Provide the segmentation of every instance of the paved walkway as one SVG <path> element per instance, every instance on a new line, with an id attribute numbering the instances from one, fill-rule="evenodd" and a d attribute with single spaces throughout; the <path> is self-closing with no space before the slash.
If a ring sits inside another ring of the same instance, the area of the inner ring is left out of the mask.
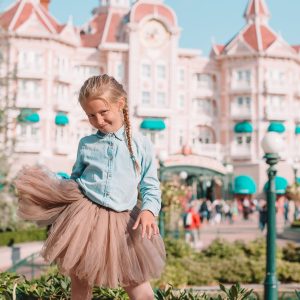
<path id="1" fill-rule="evenodd" d="M 238 220 L 233 224 L 224 223 L 212 225 L 212 224 L 207 225 L 203 225 L 200 232 L 200 238 L 199 249 L 207 247 L 211 242 L 217 238 L 223 238 L 228 241 L 243 240 L 246 242 L 249 241 L 254 240 L 260 237 L 265 238 L 266 232 L 261 232 L 258 228 L 258 215 L 252 215 L 250 219 L 246 221 L 242 220 Z M 22 259 L 28 256 L 41 250 L 43 242 L 31 242 L 29 243 L 16 244 L 14 245 L 20 247 L 20 254 Z M 4 271 L 11 266 L 11 247 L 0 247 L 0 271 Z M 277 231 L 280 235 L 284 229 L 284 225 L 282 221 L 278 221 Z M 289 241 L 278 237 L 277 244 L 281 246 L 285 245 Z M 300 244 L 300 236 L 299 239 L 296 243 Z"/>

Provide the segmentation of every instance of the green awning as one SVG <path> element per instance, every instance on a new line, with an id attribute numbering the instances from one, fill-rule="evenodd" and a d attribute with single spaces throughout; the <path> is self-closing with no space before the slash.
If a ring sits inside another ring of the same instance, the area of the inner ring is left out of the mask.
<path id="1" fill-rule="evenodd" d="M 279 122 L 271 122 L 268 128 L 268 132 L 274 132 L 281 133 L 285 132 L 285 127 L 283 123 Z"/>
<path id="2" fill-rule="evenodd" d="M 68 173 L 62 172 L 57 172 L 56 175 L 61 178 L 64 179 L 70 179 L 70 175 L 66 174 Z"/>
<path id="3" fill-rule="evenodd" d="M 287 181 L 284 177 L 276 176 L 275 180 L 275 184 L 276 194 L 285 194 L 287 186 L 288 186 L 288 182 Z M 269 183 L 267 181 L 264 186 L 264 191 L 266 192 L 269 187 Z"/>
<path id="4" fill-rule="evenodd" d="M 40 121 L 40 118 L 38 113 L 30 109 L 22 109 L 20 113 L 17 118 L 19 122 L 27 122 L 36 123 Z"/>
<path id="5" fill-rule="evenodd" d="M 243 175 L 239 175 L 241 176 L 237 176 L 234 181 L 234 193 L 237 194 L 254 194 L 256 191 L 256 184 L 252 177 L 251 176 Z"/>
<path id="6" fill-rule="evenodd" d="M 4 188 L 5 184 L 5 177 L 6 176 L 0 175 L 0 190 L 1 192 Z"/>
<path id="7" fill-rule="evenodd" d="M 69 120 L 67 115 L 63 113 L 58 113 L 55 118 L 55 124 L 60 126 L 64 126 L 68 124 L 69 124 Z"/>
<path id="8" fill-rule="evenodd" d="M 300 134 L 300 124 L 297 124 L 295 128 L 295 133 L 296 135 Z"/>
<path id="9" fill-rule="evenodd" d="M 234 131 L 237 133 L 251 133 L 253 132 L 253 128 L 252 123 L 244 121 L 246 122 L 241 122 L 236 124 L 234 128 Z"/>
<path id="10" fill-rule="evenodd" d="M 160 119 L 152 119 L 148 118 L 150 119 L 144 119 L 140 126 L 140 128 L 148 130 L 164 130 L 166 127 L 164 120 Z"/>

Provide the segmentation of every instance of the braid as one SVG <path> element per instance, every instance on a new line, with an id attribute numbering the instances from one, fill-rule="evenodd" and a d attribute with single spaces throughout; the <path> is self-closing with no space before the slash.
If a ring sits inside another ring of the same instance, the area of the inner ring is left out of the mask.
<path id="1" fill-rule="evenodd" d="M 129 117 L 128 107 L 127 103 L 127 99 L 126 98 L 126 103 L 124 108 L 123 109 L 124 122 L 126 138 L 127 140 L 127 144 L 130 154 L 131 158 L 133 161 L 134 162 L 136 171 L 138 172 L 140 171 L 140 167 L 136 160 L 136 159 L 134 156 L 132 146 L 131 127 Z"/>

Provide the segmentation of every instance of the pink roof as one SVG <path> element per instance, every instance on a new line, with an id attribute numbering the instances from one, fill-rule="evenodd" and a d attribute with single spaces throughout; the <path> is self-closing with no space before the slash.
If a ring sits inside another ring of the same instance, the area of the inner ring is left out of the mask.
<path id="1" fill-rule="evenodd" d="M 300 52 L 300 45 L 292 45 L 292 48 L 296 50 L 298 52 Z"/>
<path id="2" fill-rule="evenodd" d="M 253 16 L 269 16 L 269 12 L 264 0 L 249 0 L 249 2 L 245 11 L 244 17 L 249 18 Z"/>
<path id="3" fill-rule="evenodd" d="M 83 47 L 98 47 L 102 39 L 103 34 L 108 15 L 103 13 L 103 14 L 96 15 L 92 20 L 91 19 L 90 25 L 95 31 L 95 33 L 91 34 L 82 34 L 81 37 L 81 43 Z"/>
<path id="4" fill-rule="evenodd" d="M 112 43 L 117 42 L 117 38 L 118 30 L 120 25 L 121 19 L 122 21 L 123 16 L 117 13 L 113 13 L 115 14 L 112 14 L 108 30 L 108 32 L 106 40 L 107 42 L 111 42 Z"/>
<path id="5" fill-rule="evenodd" d="M 136 2 L 136 4 L 132 10 L 131 16 L 130 17 L 131 21 L 138 22 L 143 19 L 146 15 L 156 14 L 169 21 L 171 25 L 175 25 L 176 24 L 176 20 L 173 11 L 169 8 L 167 6 L 158 4 L 144 3 Z"/>
<path id="6" fill-rule="evenodd" d="M 1 14 L 0 19 L 0 23 L 5 29 L 9 28 L 16 14 L 19 16 L 15 21 L 14 25 L 12 29 L 16 30 L 29 19 L 33 12 L 36 13 L 37 16 L 42 25 L 50 32 L 54 30 L 58 33 L 61 26 L 49 13 L 43 6 L 39 4 L 36 6 L 29 1 L 23 4 L 22 1 L 17 1 L 15 5 L 14 5 L 8 10 Z M 53 29 L 51 27 L 52 25 Z"/>

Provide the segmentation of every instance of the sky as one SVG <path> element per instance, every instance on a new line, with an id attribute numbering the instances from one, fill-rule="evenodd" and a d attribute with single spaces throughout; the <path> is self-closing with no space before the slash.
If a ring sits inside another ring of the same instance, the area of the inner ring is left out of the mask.
<path id="1" fill-rule="evenodd" d="M 173 8 L 177 15 L 179 25 L 182 29 L 180 41 L 180 47 L 187 48 L 200 49 L 205 57 L 209 54 L 213 40 L 216 44 L 225 44 L 244 26 L 245 22 L 243 16 L 248 0 L 164 0 L 165 4 Z M 270 26 L 284 38 L 289 44 L 300 44 L 300 0 L 265 0 L 271 13 Z M 98 5 L 99 0 L 52 0 L 50 6 L 50 11 L 59 22 L 64 23 L 68 20 L 69 15 L 72 15 L 74 24 L 81 25 L 85 23 L 91 15 L 91 10 Z M 9 5 L 15 1 L 11 0 L 0 0 L 0 10 L 1 12 Z"/>

